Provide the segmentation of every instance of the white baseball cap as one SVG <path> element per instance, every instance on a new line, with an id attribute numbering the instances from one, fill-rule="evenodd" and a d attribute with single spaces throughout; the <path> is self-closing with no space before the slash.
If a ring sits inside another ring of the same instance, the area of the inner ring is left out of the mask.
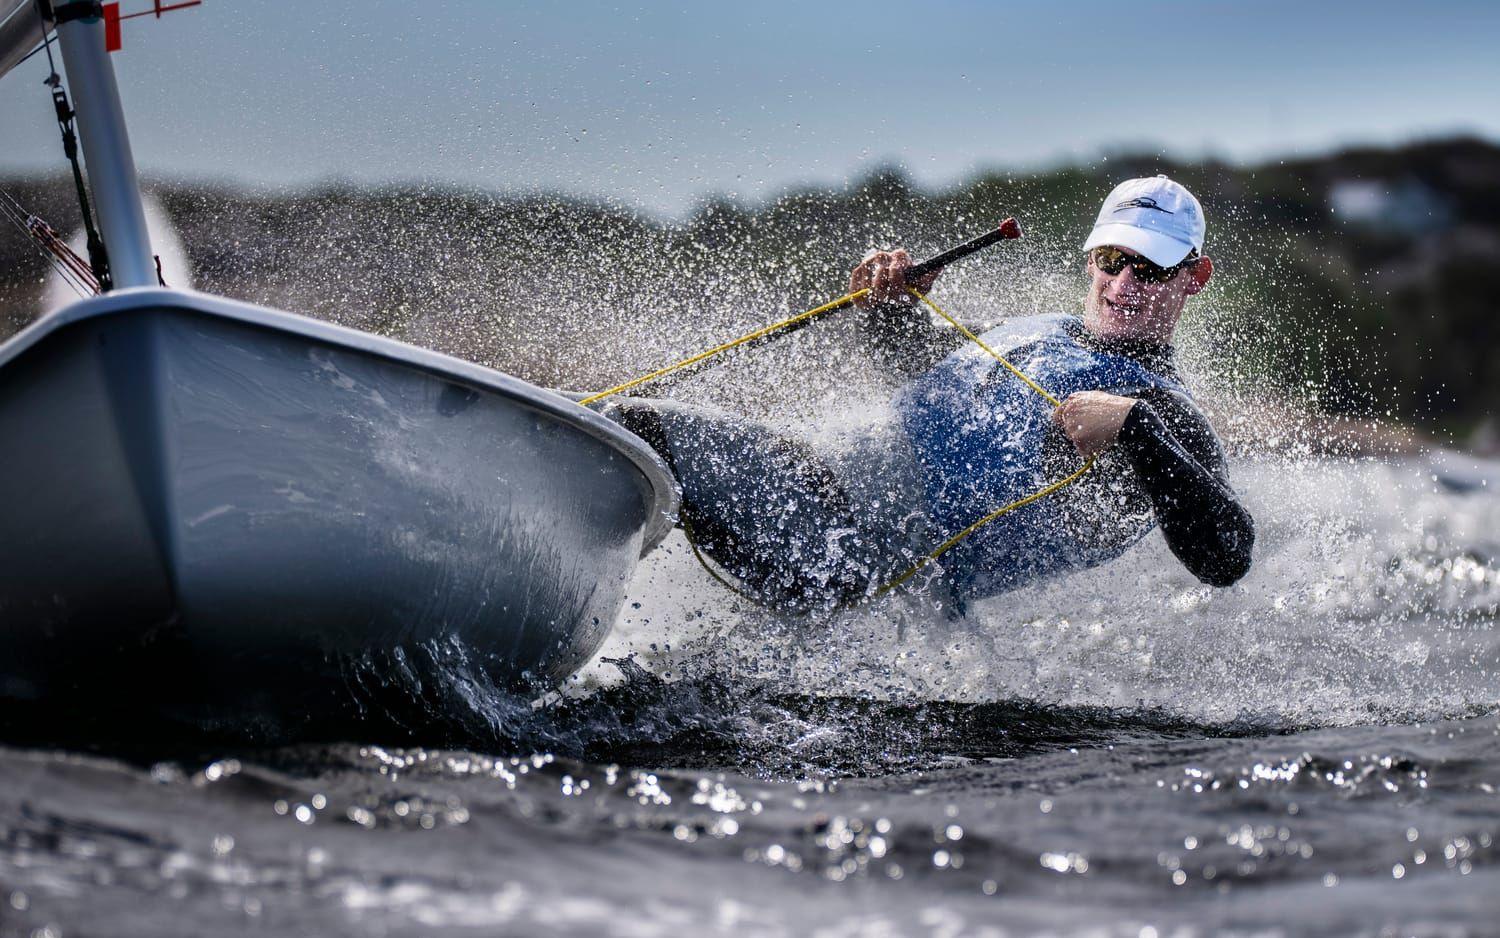
<path id="1" fill-rule="evenodd" d="M 1201 204 L 1186 188 L 1163 175 L 1126 180 L 1112 190 L 1103 203 L 1093 229 L 1084 245 L 1084 251 L 1103 245 L 1129 248 L 1161 267 L 1170 267 L 1180 263 L 1194 250 L 1202 254 L 1206 227 Z"/>

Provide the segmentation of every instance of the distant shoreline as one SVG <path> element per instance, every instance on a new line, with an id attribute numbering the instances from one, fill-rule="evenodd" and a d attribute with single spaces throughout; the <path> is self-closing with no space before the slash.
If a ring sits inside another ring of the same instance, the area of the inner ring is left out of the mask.
<path id="1" fill-rule="evenodd" d="M 1118 154 L 1099 166 L 981 175 L 958 187 L 925 191 L 890 167 L 841 188 L 797 190 L 759 206 L 706 198 L 686 219 L 668 224 L 610 204 L 543 194 L 507 195 L 454 188 L 332 187 L 288 192 L 150 183 L 181 235 L 198 286 L 206 291 L 289 309 L 413 342 L 542 381 L 593 384 L 652 362 L 652 343 L 684 347 L 749 323 L 757 307 L 777 312 L 818 300 L 843 283 L 849 261 L 877 243 L 932 250 L 1001 216 L 1018 215 L 1028 231 L 1022 243 L 968 265 L 944 281 L 958 296 L 960 314 L 982 318 L 1070 308 L 1077 303 L 1077 246 L 1104 190 L 1119 177 L 1165 172 L 1199 192 L 1210 218 L 1208 249 L 1217 262 L 1214 284 L 1195 307 L 1207 316 L 1188 338 L 1210 360 L 1217 382 L 1252 389 L 1279 386 L 1339 419 L 1331 434 L 1400 450 L 1396 436 L 1367 428 L 1369 415 L 1428 434 L 1481 448 L 1500 405 L 1500 321 L 1493 304 L 1493 271 L 1500 268 L 1500 144 L 1459 137 L 1245 167 Z M 9 227 L 0 236 L 0 338 L 34 317 L 47 267 L 26 237 Z M 76 224 L 77 210 L 66 177 L 0 180 L 23 205 L 65 232 Z M 598 351 L 584 362 L 575 352 L 584 333 Z"/>

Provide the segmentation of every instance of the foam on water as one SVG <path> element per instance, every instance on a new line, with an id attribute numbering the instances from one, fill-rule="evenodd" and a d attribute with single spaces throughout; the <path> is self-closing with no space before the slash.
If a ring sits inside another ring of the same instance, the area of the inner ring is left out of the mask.
<path id="1" fill-rule="evenodd" d="M 1017 697 L 1070 705 L 1164 708 L 1210 724 L 1248 717 L 1301 725 L 1351 723 L 1379 719 L 1420 720 L 1493 706 L 1500 698 L 1495 617 L 1499 603 L 1500 499 L 1487 491 L 1455 492 L 1435 481 L 1428 460 L 1395 461 L 1238 461 L 1231 472 L 1258 522 L 1256 562 L 1247 579 L 1226 591 L 1206 588 L 1181 569 L 1157 535 L 1110 565 L 992 599 L 956 619 L 915 597 L 843 615 L 835 621 L 778 620 L 717 589 L 678 541 L 647 562 L 631 592 L 635 603 L 586 677 L 608 680 L 604 659 L 630 655 L 670 671 L 668 644 L 679 661 L 700 645 L 717 642 L 718 663 L 782 682 L 796 692 L 979 701 Z"/>

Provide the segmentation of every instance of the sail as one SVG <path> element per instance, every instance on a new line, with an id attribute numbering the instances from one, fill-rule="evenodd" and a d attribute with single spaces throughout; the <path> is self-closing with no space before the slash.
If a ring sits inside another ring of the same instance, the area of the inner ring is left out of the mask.
<path id="1" fill-rule="evenodd" d="M 43 39 L 42 21 L 35 0 L 0 0 L 0 77 L 2 77 L 18 64 Z"/>

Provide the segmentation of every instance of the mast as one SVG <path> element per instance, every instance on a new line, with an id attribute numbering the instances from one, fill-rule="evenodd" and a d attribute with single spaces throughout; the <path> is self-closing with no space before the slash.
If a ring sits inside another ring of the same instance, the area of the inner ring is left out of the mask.
<path id="1" fill-rule="evenodd" d="M 98 0 L 54 0 L 53 11 L 65 69 L 73 98 L 88 179 L 99 218 L 100 233 L 108 253 L 113 284 L 116 288 L 157 286 L 158 280 L 144 214 L 138 180 L 113 67 L 106 50 L 102 5 Z"/>

